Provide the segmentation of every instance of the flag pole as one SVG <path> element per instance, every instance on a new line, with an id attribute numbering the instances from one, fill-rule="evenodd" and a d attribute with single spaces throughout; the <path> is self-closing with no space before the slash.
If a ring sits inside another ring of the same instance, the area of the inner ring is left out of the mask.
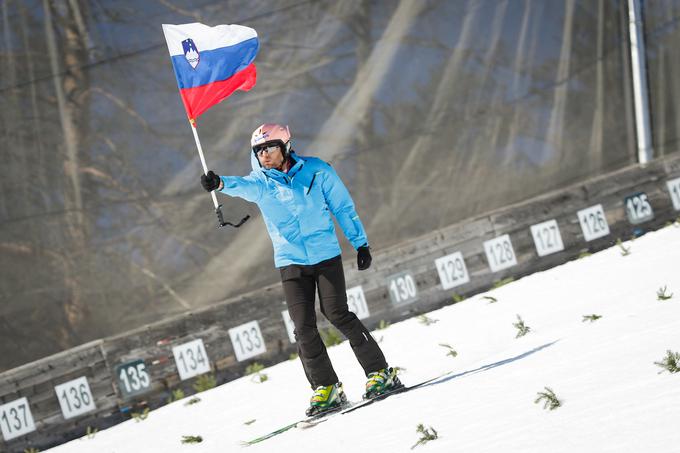
<path id="1" fill-rule="evenodd" d="M 215 191 L 210 192 L 218 219 L 218 226 L 221 227 L 228 226 L 240 227 L 244 222 L 248 220 L 250 216 L 248 215 L 242 219 L 239 223 L 235 224 L 224 221 L 223 214 L 221 210 L 222 205 L 218 203 Z M 195 141 L 204 173 L 207 175 L 208 169 L 204 156 L 197 130 L 196 120 L 192 117 L 189 121 L 190 125 Z"/>

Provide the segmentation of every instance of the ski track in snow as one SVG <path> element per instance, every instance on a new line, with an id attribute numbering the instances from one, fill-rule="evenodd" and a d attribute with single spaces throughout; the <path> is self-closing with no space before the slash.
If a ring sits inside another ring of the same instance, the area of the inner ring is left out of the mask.
<path id="1" fill-rule="evenodd" d="M 522 279 L 426 315 L 439 321 L 427 327 L 415 318 L 373 332 L 391 365 L 405 368 L 400 378 L 407 385 L 450 372 L 430 385 L 385 400 L 346 415 L 341 415 L 308 430 L 295 429 L 247 448 L 240 444 L 302 418 L 311 393 L 298 360 L 285 362 L 264 370 L 269 379 L 261 384 L 244 377 L 200 394 L 201 402 L 186 407 L 187 398 L 153 411 L 141 423 L 133 420 L 49 450 L 54 453 L 96 452 L 100 453 L 261 452 L 312 451 L 334 452 L 409 451 L 419 438 L 416 427 L 420 422 L 437 430 L 439 438 L 413 449 L 417 452 L 680 452 L 680 373 L 669 374 L 653 363 L 664 359 L 667 350 L 680 351 L 680 228 L 671 226 L 624 244 L 632 253 L 623 257 L 618 246 Z M 360 400 L 365 378 L 346 341 L 328 351 L 350 399 Z M 533 402 L 546 386 L 554 390 L 563 405 L 552 412 Z M 526 336 L 515 339 L 518 314 L 532 330 Z M 199 444 L 180 444 L 182 435 L 200 435 L 205 440 Z M 656 291 L 666 285 L 674 297 L 667 301 L 657 301 Z M 581 321 L 584 315 L 597 314 L 603 317 L 593 323 Z M 440 343 L 451 345 L 459 354 L 453 359 Z M 489 303 L 483 295 L 494 296 L 499 302 Z"/>

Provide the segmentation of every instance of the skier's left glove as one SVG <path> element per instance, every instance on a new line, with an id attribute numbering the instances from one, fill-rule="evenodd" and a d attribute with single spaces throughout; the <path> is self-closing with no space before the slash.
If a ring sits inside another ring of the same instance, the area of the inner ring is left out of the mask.
<path id="1" fill-rule="evenodd" d="M 209 192 L 216 190 L 220 187 L 221 183 L 221 178 L 211 170 L 206 173 L 208 174 L 201 175 L 201 184 L 204 189 Z"/>
<path id="2" fill-rule="evenodd" d="M 368 244 L 364 244 L 357 249 L 358 252 L 357 259 L 358 270 L 365 270 L 369 268 L 371 264 L 372 260 L 370 249 Z"/>

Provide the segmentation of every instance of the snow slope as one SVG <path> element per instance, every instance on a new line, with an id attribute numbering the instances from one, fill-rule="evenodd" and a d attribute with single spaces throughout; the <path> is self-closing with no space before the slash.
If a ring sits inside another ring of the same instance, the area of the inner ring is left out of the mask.
<path id="1" fill-rule="evenodd" d="M 337 416 L 309 430 L 295 429 L 255 445 L 243 448 L 239 442 L 255 438 L 302 417 L 311 393 L 298 361 L 289 361 L 264 370 L 269 379 L 262 384 L 245 377 L 200 394 L 201 403 L 185 406 L 186 399 L 153 411 L 145 421 L 128 421 L 88 438 L 79 439 L 49 450 L 54 453 L 99 452 L 272 452 L 305 451 L 341 452 L 408 451 L 420 437 L 415 428 L 420 422 L 437 430 L 439 438 L 414 448 L 418 452 L 680 452 L 680 373 L 669 374 L 653 363 L 663 360 L 667 350 L 680 351 L 680 227 L 671 226 L 624 244 L 632 253 L 623 257 L 618 246 L 526 278 L 426 315 L 437 322 L 428 326 L 414 318 L 374 332 L 392 366 L 404 367 L 401 379 L 408 385 L 448 372 L 431 385 L 393 397 L 349 414 Z M 350 399 L 359 400 L 363 389 L 364 377 L 346 342 L 328 350 Z M 552 412 L 533 402 L 546 386 L 554 390 L 563 405 Z M 527 335 L 515 339 L 518 314 L 531 329 Z M 181 444 L 182 435 L 200 435 L 205 440 L 198 444 Z M 675 297 L 666 301 L 657 300 L 657 290 L 665 286 Z M 447 349 L 439 344 L 450 344 L 458 353 L 458 357 L 447 356 Z M 593 314 L 603 316 L 595 322 L 583 322 L 583 316 Z M 498 300 L 494 304 L 482 296 L 491 296 Z"/>

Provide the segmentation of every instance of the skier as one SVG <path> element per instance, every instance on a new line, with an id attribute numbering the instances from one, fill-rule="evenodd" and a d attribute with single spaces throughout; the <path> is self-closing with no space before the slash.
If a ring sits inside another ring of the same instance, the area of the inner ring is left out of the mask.
<path id="1" fill-rule="evenodd" d="M 333 168 L 321 159 L 297 155 L 291 147 L 291 137 L 288 126 L 276 124 L 263 124 L 254 131 L 251 138 L 251 162 L 253 170 L 247 177 L 220 176 L 211 171 L 201 177 L 201 184 L 206 191 L 218 190 L 225 194 L 256 203 L 260 209 L 274 248 L 275 267 L 279 268 L 288 311 L 293 322 L 298 351 L 306 376 L 314 391 L 306 415 L 311 416 L 343 406 L 347 399 L 332 365 L 316 325 L 315 292 L 319 293 L 321 313 L 347 338 L 367 377 L 365 398 L 370 398 L 402 386 L 394 369 L 389 367 L 379 346 L 361 321 L 348 308 L 341 252 L 331 215 L 335 216 L 345 235 L 358 252 L 357 263 L 359 270 L 369 269 L 372 259 L 366 235 L 350 194 Z"/>

